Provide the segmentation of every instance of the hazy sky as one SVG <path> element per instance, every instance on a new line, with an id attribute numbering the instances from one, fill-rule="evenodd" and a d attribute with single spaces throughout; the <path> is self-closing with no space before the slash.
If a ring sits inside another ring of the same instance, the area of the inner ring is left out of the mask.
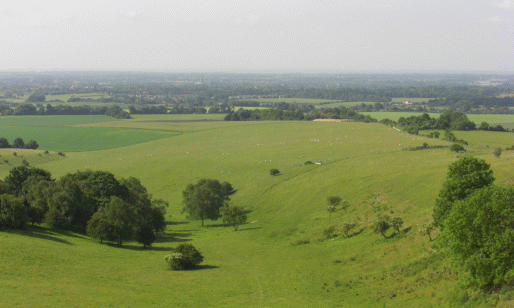
<path id="1" fill-rule="evenodd" d="M 0 4 L 0 71 L 11 70 L 142 70 L 246 72 L 251 71 L 281 72 L 285 71 L 304 72 L 468 72 L 514 73 L 514 0 L 257 0 L 233 0 L 105 1 L 87 0 L 55 1 L 49 0 L 39 1 L 10 0 Z"/>

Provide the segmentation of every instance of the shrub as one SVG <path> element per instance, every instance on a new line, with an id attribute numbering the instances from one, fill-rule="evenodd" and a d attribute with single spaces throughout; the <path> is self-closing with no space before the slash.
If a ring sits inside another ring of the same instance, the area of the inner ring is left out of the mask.
<path id="1" fill-rule="evenodd" d="M 311 161 L 307 161 L 303 164 L 306 165 L 310 165 L 314 163 Z M 514 147 L 514 146 L 513 145 L 513 147 Z"/>
<path id="2" fill-rule="evenodd" d="M 464 147 L 462 145 L 455 143 L 454 144 L 453 143 L 451 147 L 450 145 L 450 151 L 453 151 L 458 153 L 460 151 L 465 151 Z"/>
<path id="3" fill-rule="evenodd" d="M 339 226 L 339 230 L 343 232 L 346 236 L 347 237 L 349 237 L 349 232 L 353 229 L 355 228 L 356 224 L 353 222 L 342 222 Z"/>
<path id="4" fill-rule="evenodd" d="M 497 157 L 495 158 L 499 158 L 502 153 L 502 149 L 498 147 L 499 148 L 496 148 L 493 152 L 493 154 Z"/>
<path id="5" fill-rule="evenodd" d="M 280 173 L 281 172 L 277 169 L 270 169 L 270 175 L 274 176 Z"/>
<path id="6" fill-rule="evenodd" d="M 165 259 L 170 266 L 174 270 L 183 270 L 195 267 L 203 261 L 203 257 L 199 251 L 192 245 L 187 243 L 179 245 L 176 250 L 178 252 L 165 256 Z"/>

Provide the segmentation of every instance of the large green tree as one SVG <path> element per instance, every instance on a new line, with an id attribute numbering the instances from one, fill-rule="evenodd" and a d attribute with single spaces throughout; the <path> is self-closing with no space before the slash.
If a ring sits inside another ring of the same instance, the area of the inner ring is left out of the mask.
<path id="1" fill-rule="evenodd" d="M 514 225 L 514 188 L 508 188 L 491 185 L 491 186 L 477 190 L 464 200 L 456 201 L 445 223 L 445 228 L 441 236 L 442 241 L 447 244 L 452 262 L 459 267 L 469 272 L 473 284 L 482 288 L 496 288 L 507 284 L 514 285 Z"/>
<path id="2" fill-rule="evenodd" d="M 11 229 L 14 228 L 23 228 L 28 220 L 26 209 L 21 199 L 8 194 L 0 195 L 0 227 Z"/>
<path id="3" fill-rule="evenodd" d="M 8 175 L 5 177 L 4 182 L 8 185 L 9 189 L 9 193 L 18 196 L 22 193 L 23 184 L 29 176 L 38 176 L 42 179 L 49 181 L 53 181 L 50 172 L 46 171 L 46 170 L 33 167 L 30 168 L 25 166 L 19 166 L 11 169 Z"/>
<path id="4" fill-rule="evenodd" d="M 436 199 L 433 217 L 435 225 L 442 229 L 444 228 L 446 219 L 450 213 L 454 203 L 459 200 L 462 200 L 478 189 L 491 185 L 494 181 L 493 172 L 489 170 L 490 166 L 483 160 L 470 156 L 465 156 L 454 162 L 449 167 L 446 179 L 439 193 L 439 197 Z"/>
<path id="5" fill-rule="evenodd" d="M 239 225 L 242 224 L 246 223 L 247 219 L 246 211 L 245 211 L 243 207 L 237 206 L 231 206 L 227 204 L 222 208 L 223 217 L 222 215 L 223 224 L 224 223 L 233 226 L 235 231 L 237 231 Z"/>
<path id="6" fill-rule="evenodd" d="M 183 204 L 184 202 L 183 212 L 188 212 L 188 219 L 201 220 L 203 227 L 205 219 L 217 220 L 220 216 L 220 210 L 229 198 L 226 194 L 222 184 L 218 180 L 208 179 L 201 179 L 195 184 L 189 184 L 183 192 Z"/>
<path id="7" fill-rule="evenodd" d="M 87 228 L 87 232 L 89 236 L 103 240 L 116 240 L 121 247 L 123 241 L 132 239 L 136 230 L 136 214 L 132 206 L 116 196 L 111 196 L 110 202 L 96 212 L 88 223 Z"/>

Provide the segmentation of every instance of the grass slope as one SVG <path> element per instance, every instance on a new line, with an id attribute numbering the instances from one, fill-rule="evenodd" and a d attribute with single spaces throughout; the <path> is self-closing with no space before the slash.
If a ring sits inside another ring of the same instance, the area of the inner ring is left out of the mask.
<path id="1" fill-rule="evenodd" d="M 100 244 L 78 235 L 53 233 L 43 228 L 21 232 L 0 233 L 0 288 L 3 306 L 145 306 L 302 307 L 445 306 L 467 298 L 453 290 L 456 277 L 442 260 L 442 256 L 427 239 L 416 233 L 420 226 L 431 221 L 432 206 L 444 179 L 448 164 L 456 159 L 456 155 L 446 149 L 403 151 L 426 142 L 430 145 L 448 145 L 445 141 L 409 135 L 379 124 L 299 122 L 199 122 L 196 130 L 191 122 L 164 122 L 172 127 L 182 129 L 181 135 L 118 148 L 87 152 L 72 152 L 63 157 L 38 155 L 38 150 L 22 154 L 33 165 L 48 169 L 56 178 L 78 169 L 109 170 L 119 177 L 138 177 L 151 193 L 170 202 L 168 228 L 151 249 L 145 251 L 133 242 L 118 248 Z M 251 210 L 248 223 L 237 232 L 210 221 L 202 228 L 199 221 L 188 222 L 180 212 L 183 188 L 201 178 L 214 178 L 231 183 L 237 191 L 231 202 Z M 167 270 L 163 258 L 176 244 L 187 241 L 195 245 L 205 257 L 204 266 L 196 271 L 176 272 Z M 499 183 L 508 182 L 512 175 L 512 157 L 504 154 L 497 160 L 487 147 L 471 144 L 467 152 L 490 162 Z M 371 232 L 371 225 L 378 214 L 400 215 L 406 223 L 401 233 L 394 235 L 390 230 L 388 240 Z M 326 229 L 339 224 L 349 220 L 359 223 L 352 237 L 324 235 Z M 326 208 L 326 197 L 337 194 L 350 203 L 348 212 L 338 210 L 329 218 Z M 5 177 L 15 161 L 7 165 L 0 165 L 0 177 Z M 281 175 L 272 177 L 268 174 L 271 168 L 280 169 Z M 321 165 L 303 165 L 307 160 L 323 162 Z M 1 150 L 0 155 L 7 158 L 11 150 Z M 157 124 L 162 122 L 146 122 L 152 130 Z"/>

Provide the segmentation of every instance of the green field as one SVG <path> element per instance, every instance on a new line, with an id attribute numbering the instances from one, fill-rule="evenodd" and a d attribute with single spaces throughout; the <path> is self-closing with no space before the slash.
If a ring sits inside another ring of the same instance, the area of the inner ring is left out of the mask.
<path id="1" fill-rule="evenodd" d="M 456 285 L 458 274 L 452 272 L 438 247 L 417 233 L 420 226 L 431 221 L 434 201 L 444 180 L 448 165 L 458 156 L 446 148 L 407 152 L 403 149 L 423 145 L 449 145 L 446 141 L 405 134 L 376 123 L 186 121 L 172 116 L 138 116 L 135 120 L 93 123 L 83 126 L 114 129 L 131 126 L 152 131 L 175 131 L 181 134 L 115 148 L 67 153 L 65 157 L 26 150 L 21 154 L 30 164 L 50 171 L 55 178 L 77 170 L 107 170 L 119 177 L 135 176 L 154 196 L 170 202 L 167 230 L 150 249 L 143 250 L 139 244 L 129 243 L 120 248 L 95 242 L 82 235 L 54 233 L 42 227 L 23 231 L 0 233 L 0 306 L 86 307 L 95 306 L 132 307 L 137 306 L 182 307 L 441 307 L 462 305 L 467 299 Z M 199 221 L 188 222 L 181 212 L 182 192 L 187 184 L 202 178 L 212 178 L 230 182 L 236 190 L 231 202 L 249 209 L 249 223 L 241 226 L 237 232 L 218 221 L 207 221 L 204 228 Z M 503 139 L 508 133 L 480 132 L 492 134 L 485 136 L 460 135 L 456 137 L 474 141 L 467 148 L 467 153 L 486 160 L 491 165 L 498 183 L 512 182 L 514 158 L 510 150 L 497 159 L 481 140 Z M 166 269 L 164 256 L 181 242 L 193 243 L 205 257 L 202 268 L 192 271 L 177 272 Z M 400 215 L 406 223 L 400 233 L 387 239 L 372 233 L 371 225 L 379 214 Z M 349 212 L 337 211 L 329 218 L 326 208 L 326 197 L 337 194 L 350 203 Z M 10 162 L 0 164 L 0 177 L 5 177 L 13 166 L 21 164 L 21 158 L 12 156 L 12 150 L 0 150 L 1 158 Z M 341 221 L 357 221 L 358 226 L 353 236 L 346 238 L 336 229 Z M 270 168 L 280 169 L 281 176 L 269 176 Z M 332 225 L 336 234 L 327 238 L 324 234 Z M 512 294 L 496 295 L 502 304 Z M 486 298 L 477 304 L 470 299 L 467 303 L 472 306 L 489 303 Z M 319 161 L 322 165 L 303 165 L 307 161 Z"/>
<path id="2" fill-rule="evenodd" d="M 140 143 L 176 135 L 176 134 L 169 132 L 144 129 L 120 128 L 108 127 L 108 123 L 124 122 L 105 116 L 14 116 L 10 117 L 0 117 L 0 126 L 1 136 L 7 139 L 11 144 L 17 137 L 21 138 L 26 142 L 34 139 L 39 145 L 39 150 L 60 151 L 91 151 L 103 149 L 114 148 Z M 106 125 L 106 127 L 83 127 L 89 124 Z"/>

